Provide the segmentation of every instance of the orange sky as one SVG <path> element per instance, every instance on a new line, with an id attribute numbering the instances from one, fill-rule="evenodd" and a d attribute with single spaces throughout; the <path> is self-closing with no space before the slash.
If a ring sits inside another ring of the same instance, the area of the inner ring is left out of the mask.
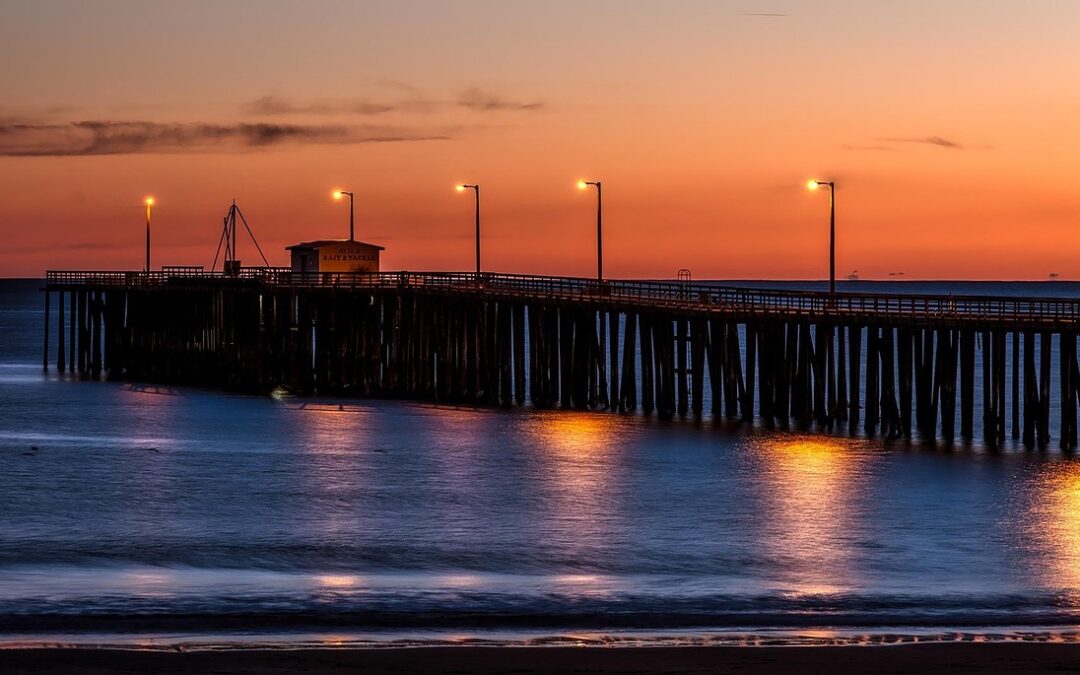
<path id="1" fill-rule="evenodd" d="M 210 264 L 229 202 L 236 197 L 273 263 L 286 264 L 285 244 L 347 234 L 347 207 L 328 198 L 334 186 L 356 191 L 358 238 L 385 245 L 384 268 L 469 270 L 472 264 L 472 199 L 451 189 L 457 181 L 479 182 L 483 191 L 486 270 L 591 275 L 595 268 L 594 197 L 573 187 L 579 177 L 604 180 L 606 273 L 614 277 L 672 277 L 685 266 L 698 278 L 820 278 L 827 275 L 828 194 L 802 189 L 812 174 L 838 182 L 838 274 L 880 279 L 900 270 L 909 278 L 1080 278 L 1080 3 L 975 1 L 880 3 L 838 0 L 817 2 L 330 2 L 62 2 L 29 1 L 0 4 L 0 225 L 7 244 L 0 253 L 0 276 L 30 276 L 60 268 L 141 268 L 143 252 L 142 197 L 155 194 L 154 259 L 156 264 Z M 254 251 L 240 244 L 245 263 L 257 263 Z"/>

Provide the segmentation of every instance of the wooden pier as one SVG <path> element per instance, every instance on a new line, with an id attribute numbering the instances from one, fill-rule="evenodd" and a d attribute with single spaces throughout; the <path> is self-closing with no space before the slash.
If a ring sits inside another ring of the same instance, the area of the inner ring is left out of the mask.
<path id="1" fill-rule="evenodd" d="M 44 366 L 88 377 L 210 386 L 249 391 L 268 391 L 281 386 L 300 393 L 401 398 L 498 406 L 525 405 L 739 421 L 780 429 L 816 430 L 946 443 L 973 441 L 978 428 L 985 446 L 999 447 L 1009 434 L 1028 447 L 1045 448 L 1054 436 L 1063 450 L 1077 447 L 1079 300 L 808 292 L 748 289 L 679 282 L 613 281 L 523 275 L 455 273 L 296 274 L 284 268 L 246 268 L 237 275 L 124 272 L 48 272 L 46 280 Z"/>

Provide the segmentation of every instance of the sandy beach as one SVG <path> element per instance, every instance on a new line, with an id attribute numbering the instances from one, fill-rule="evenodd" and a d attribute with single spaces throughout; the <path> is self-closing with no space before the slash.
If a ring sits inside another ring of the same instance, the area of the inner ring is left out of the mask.
<path id="1" fill-rule="evenodd" d="M 0 671 L 12 675 L 23 673 L 71 673 L 99 675 L 136 672 L 237 674 L 258 673 L 293 673 L 328 674 L 361 672 L 375 674 L 420 673 L 689 673 L 770 673 L 803 675 L 826 671 L 834 675 L 862 673 L 1055 673 L 1080 671 L 1080 644 L 984 644 L 960 643 L 877 647 L 654 648 L 474 648 L 466 647 L 395 649 L 250 650 L 178 652 L 89 649 L 37 649 L 0 651 Z"/>

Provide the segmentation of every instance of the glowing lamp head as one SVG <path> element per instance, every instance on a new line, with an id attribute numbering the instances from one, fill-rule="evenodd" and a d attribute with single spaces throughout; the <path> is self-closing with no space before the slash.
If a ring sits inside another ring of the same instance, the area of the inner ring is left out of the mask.
<path id="1" fill-rule="evenodd" d="M 813 191 L 817 190 L 819 187 L 819 181 L 815 179 L 810 179 L 806 184 L 806 189 Z"/>
<path id="2" fill-rule="evenodd" d="M 578 189 L 583 190 L 587 188 L 588 186 L 587 182 L 583 180 L 578 180 L 576 186 L 577 184 Z"/>
<path id="3" fill-rule="evenodd" d="M 455 190 L 459 192 L 464 192 L 466 188 L 463 184 L 459 184 L 455 186 Z"/>
<path id="4" fill-rule="evenodd" d="M 153 206 L 155 202 L 155 198 L 151 196 L 147 196 L 144 201 L 144 203 L 148 206 Z"/>
<path id="5" fill-rule="evenodd" d="M 332 195 L 335 200 L 341 200 L 343 196 L 343 192 L 340 190 L 337 190 L 333 191 Z"/>

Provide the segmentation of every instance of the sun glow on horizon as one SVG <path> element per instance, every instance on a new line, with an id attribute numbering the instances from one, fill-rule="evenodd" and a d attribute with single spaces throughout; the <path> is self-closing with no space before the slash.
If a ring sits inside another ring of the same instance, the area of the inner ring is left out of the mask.
<path id="1" fill-rule="evenodd" d="M 468 39 L 476 12 L 447 12 L 435 32 L 405 3 L 346 4 L 339 12 L 311 12 L 301 3 L 274 2 L 275 10 L 250 15 L 239 2 L 193 12 L 182 3 L 160 3 L 134 14 L 121 3 L 71 3 L 61 23 L 42 2 L 4 15 L 14 37 L 0 44 L 5 62 L 26 64 L 6 74 L 4 116 L 15 119 L 0 143 L 1 221 L 8 236 L 0 260 L 5 276 L 39 276 L 47 269 L 122 269 L 143 258 L 136 195 L 150 187 L 166 195 L 169 225 L 152 244 L 156 264 L 185 266 L 213 255 L 228 199 L 241 193 L 271 266 L 288 265 L 287 245 L 339 230 L 345 192 L 339 180 L 360 190 L 364 232 L 389 244 L 382 260 L 386 268 L 441 271 L 466 264 L 468 247 L 448 245 L 449 237 L 466 237 L 448 187 L 457 176 L 484 180 L 490 218 L 484 268 L 526 274 L 576 275 L 591 267 L 593 238 L 584 216 L 598 176 L 612 181 L 610 200 L 604 190 L 605 272 L 612 278 L 667 278 L 680 267 L 710 279 L 821 279 L 823 270 L 820 194 L 840 189 L 838 269 L 859 269 L 863 279 L 883 279 L 902 268 L 906 279 L 1033 280 L 1080 278 L 1074 234 L 1080 196 L 1075 187 L 1077 154 L 1059 151 L 1080 139 L 1080 123 L 1061 81 L 1061 63 L 1072 63 L 1080 3 L 1049 3 L 1036 13 L 1017 3 L 991 3 L 975 27 L 962 9 L 839 0 L 808 11 L 767 19 L 717 10 L 701 0 L 670 7 L 658 2 L 614 14 L 598 3 L 576 3 L 574 21 L 554 21 L 544 3 L 515 3 L 485 15 L 499 58 L 477 60 Z M 175 66 L 167 78 L 132 35 L 152 34 Z M 61 53 L 78 33 L 78 66 L 39 53 Z M 266 49 L 265 35 L 291 34 L 296 49 Z M 828 76 L 806 77 L 806 62 L 828 65 Z M 700 85 L 724 71 L 723 91 Z M 345 64 L 371 64 L 361 78 Z M 204 44 L 232 44 L 236 49 L 207 51 Z M 990 52 L 1010 54 L 1008 60 L 977 57 Z"/>

